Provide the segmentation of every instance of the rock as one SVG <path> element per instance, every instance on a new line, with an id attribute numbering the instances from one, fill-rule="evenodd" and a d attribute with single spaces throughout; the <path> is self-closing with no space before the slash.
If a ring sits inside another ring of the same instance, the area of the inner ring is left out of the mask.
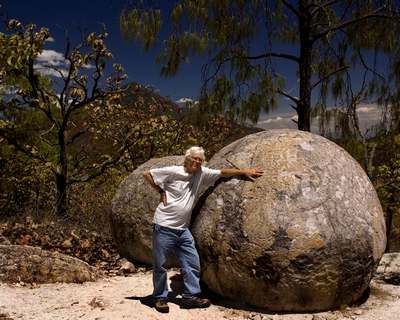
<path id="1" fill-rule="evenodd" d="M 385 282 L 390 284 L 399 286 L 400 284 L 400 274 L 392 274 L 385 276 L 383 279 Z"/>
<path id="2" fill-rule="evenodd" d="M 377 269 L 377 274 L 400 274 L 400 253 L 395 252 L 397 253 L 385 253 L 382 258 Z"/>
<path id="3" fill-rule="evenodd" d="M 152 264 L 152 246 L 151 242 L 152 236 L 152 223 L 155 210 L 159 202 L 160 196 L 144 179 L 142 175 L 144 171 L 153 168 L 175 165 L 182 165 L 184 160 L 184 156 L 171 156 L 162 158 L 152 159 L 140 166 L 127 177 L 120 185 L 112 201 L 112 214 L 111 219 L 112 223 L 113 235 L 116 244 L 121 255 L 129 260 L 139 262 L 150 265 Z M 167 261 L 167 265 L 178 265 L 175 260 L 171 259 Z"/>
<path id="4" fill-rule="evenodd" d="M 394 285 L 400 285 L 400 253 L 391 252 L 393 253 L 388 253 L 384 254 L 376 271 L 375 278 L 385 281 L 387 283 Z"/>
<path id="5" fill-rule="evenodd" d="M 120 269 L 124 273 L 134 273 L 136 270 L 135 265 L 126 259 L 124 258 L 119 261 Z"/>
<path id="6" fill-rule="evenodd" d="M 199 211 L 192 230 L 197 242 L 202 263 L 202 279 L 210 289 L 227 298 L 244 300 L 249 304 L 279 312 L 285 311 L 306 312 L 329 310 L 350 304 L 358 299 L 367 287 L 383 253 L 386 245 L 385 224 L 382 209 L 375 191 L 365 172 L 347 152 L 329 140 L 307 132 L 287 130 L 269 130 L 247 136 L 225 147 L 210 160 L 209 166 L 213 168 L 229 167 L 229 161 L 241 168 L 255 167 L 264 170 L 264 175 L 253 182 L 243 178 L 234 178 L 222 181 L 198 205 Z"/>
<path id="7" fill-rule="evenodd" d="M 81 283 L 87 281 L 94 281 L 101 275 L 99 271 L 79 259 L 55 252 L 47 251 L 37 247 L 14 245 L 0 245 L 0 281 L 10 283 L 34 283 L 45 283 L 64 282 L 68 283 L 72 282 Z"/>
<path id="8" fill-rule="evenodd" d="M 99 308 L 104 309 L 105 305 L 104 301 L 102 299 L 98 297 L 94 297 L 89 303 L 89 305 L 93 308 Z"/>
<path id="9" fill-rule="evenodd" d="M 61 245 L 62 248 L 64 249 L 71 248 L 72 246 L 72 244 L 71 239 L 67 239 L 63 241 Z"/>
<path id="10" fill-rule="evenodd" d="M 0 235 L 0 245 L 9 245 L 11 244 L 9 240 L 5 237 Z"/>
<path id="11" fill-rule="evenodd" d="M 0 313 L 0 320 L 13 320 L 13 318 L 7 313 Z"/>

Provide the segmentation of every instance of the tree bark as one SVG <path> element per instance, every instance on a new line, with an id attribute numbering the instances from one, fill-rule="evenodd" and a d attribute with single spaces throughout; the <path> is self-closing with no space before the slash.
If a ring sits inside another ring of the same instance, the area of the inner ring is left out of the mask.
<path id="1" fill-rule="evenodd" d="M 62 127 L 58 132 L 59 154 L 59 159 L 57 167 L 56 177 L 57 197 L 56 208 L 56 212 L 57 216 L 64 217 L 67 213 L 67 195 L 68 183 L 67 185 L 68 172 L 66 150 L 65 132 Z"/>
<path id="2" fill-rule="evenodd" d="M 391 239 L 393 220 L 393 208 L 389 207 L 388 207 L 386 211 L 386 233 L 387 243 L 386 247 L 385 252 L 390 252 L 391 248 Z"/>
<path id="3" fill-rule="evenodd" d="M 299 101 L 297 105 L 298 123 L 298 129 L 304 131 L 310 131 L 311 125 L 311 75 L 312 43 L 310 35 L 311 29 L 310 25 L 311 23 L 311 16 L 305 0 L 299 2 L 299 10 L 300 14 L 299 19 L 300 49 L 299 74 L 300 80 Z"/>

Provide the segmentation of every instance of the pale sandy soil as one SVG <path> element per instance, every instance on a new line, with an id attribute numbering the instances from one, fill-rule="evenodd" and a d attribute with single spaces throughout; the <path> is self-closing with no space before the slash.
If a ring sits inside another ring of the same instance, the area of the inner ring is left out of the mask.
<path id="1" fill-rule="evenodd" d="M 0 284 L 0 319 L 38 319 L 42 320 L 83 319 L 102 319 L 106 320 L 131 319 L 143 320 L 154 319 L 169 319 L 184 320 L 188 319 L 205 320 L 234 319 L 241 320 L 245 319 L 260 320 L 325 320 L 344 319 L 375 320 L 400 320 L 400 286 L 395 286 L 376 281 L 371 282 L 371 294 L 367 302 L 360 306 L 338 311 L 309 314 L 273 314 L 244 308 L 225 301 L 214 300 L 211 308 L 186 310 L 179 307 L 179 299 L 175 299 L 175 303 L 170 303 L 170 314 L 160 314 L 148 305 L 148 299 L 144 298 L 152 293 L 151 272 L 140 272 L 127 277 L 122 276 L 104 279 L 93 283 L 75 284 L 49 284 L 33 287 L 29 285 L 24 286 Z M 170 276 L 174 272 L 169 272 Z"/>

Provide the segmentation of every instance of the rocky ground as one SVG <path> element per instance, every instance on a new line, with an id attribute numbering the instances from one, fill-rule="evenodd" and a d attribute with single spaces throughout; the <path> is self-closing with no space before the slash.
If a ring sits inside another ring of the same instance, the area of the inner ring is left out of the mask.
<path id="1" fill-rule="evenodd" d="M 188 310 L 180 308 L 179 289 L 181 284 L 174 276 L 170 283 L 171 293 L 170 314 L 159 314 L 153 307 L 149 296 L 152 290 L 151 271 L 143 266 L 135 266 L 120 257 L 110 239 L 88 230 L 60 229 L 60 224 L 36 224 L 29 219 L 21 223 L 0 223 L 0 244 L 13 244 L 37 246 L 49 251 L 64 253 L 81 259 L 100 269 L 104 276 L 95 282 L 41 284 L 20 282 L 8 284 L 0 283 L 0 320 L 33 319 L 43 320 L 84 319 L 141 319 L 187 319 L 290 320 L 334 320 L 339 319 L 380 320 L 397 320 L 400 316 L 400 258 L 398 254 L 386 255 L 378 270 L 377 277 L 372 281 L 370 297 L 364 304 L 335 311 L 311 314 L 271 314 L 266 311 L 253 309 L 247 306 L 221 299 L 209 293 L 205 295 L 212 299 L 212 307 L 201 310 Z M 176 274 L 177 270 L 173 269 L 169 272 L 170 277 Z"/>
<path id="2" fill-rule="evenodd" d="M 128 267 L 126 259 L 124 259 L 119 255 L 116 247 L 113 242 L 111 235 L 90 230 L 85 229 L 80 226 L 75 227 L 61 221 L 55 221 L 44 223 L 36 223 L 28 216 L 24 221 L 14 222 L 0 222 L 0 244 L 4 241 L 16 245 L 26 245 L 38 247 L 51 252 L 56 252 L 75 257 L 97 268 L 106 274 L 110 276 L 122 274 L 121 266 L 132 269 L 132 266 Z M 135 268 L 142 269 L 146 269 L 146 267 L 138 265 Z"/>
<path id="3" fill-rule="evenodd" d="M 179 296 L 173 297 L 180 290 L 176 280 L 170 283 L 175 292 L 171 292 L 170 314 L 160 314 L 152 308 L 150 296 L 152 289 L 150 271 L 140 271 L 128 276 L 107 277 L 95 282 L 88 282 L 81 284 L 69 284 L 61 283 L 36 285 L 28 284 L 0 284 L 0 320 L 33 319 L 48 320 L 79 319 L 141 319 L 202 319 L 273 320 L 334 320 L 338 319 L 379 320 L 398 320 L 400 313 L 400 286 L 392 285 L 379 280 L 373 280 L 371 284 L 371 293 L 369 299 L 362 305 L 334 311 L 311 314 L 272 314 L 265 311 L 252 309 L 246 306 L 237 304 L 216 298 L 212 298 L 213 305 L 207 309 L 195 309 L 191 310 L 181 309 L 179 303 Z M 173 275 L 176 271 L 171 270 L 168 275 Z"/>

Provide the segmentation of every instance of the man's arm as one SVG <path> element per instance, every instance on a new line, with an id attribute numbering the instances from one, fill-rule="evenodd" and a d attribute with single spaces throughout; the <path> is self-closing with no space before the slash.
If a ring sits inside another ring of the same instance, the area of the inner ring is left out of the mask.
<path id="1" fill-rule="evenodd" d="M 226 169 L 221 169 L 221 177 L 243 176 L 245 176 L 251 179 L 253 178 L 257 178 L 263 175 L 263 171 L 261 171 L 257 169 L 242 169 L 228 168 L 224 168 Z"/>
<path id="2" fill-rule="evenodd" d="M 146 171 L 143 172 L 143 176 L 146 181 L 159 193 L 160 193 L 160 202 L 164 202 L 163 203 L 166 207 L 167 203 L 167 200 L 165 191 L 159 186 L 156 184 L 155 183 L 152 176 L 151 176 L 150 172 L 146 170 Z"/>

